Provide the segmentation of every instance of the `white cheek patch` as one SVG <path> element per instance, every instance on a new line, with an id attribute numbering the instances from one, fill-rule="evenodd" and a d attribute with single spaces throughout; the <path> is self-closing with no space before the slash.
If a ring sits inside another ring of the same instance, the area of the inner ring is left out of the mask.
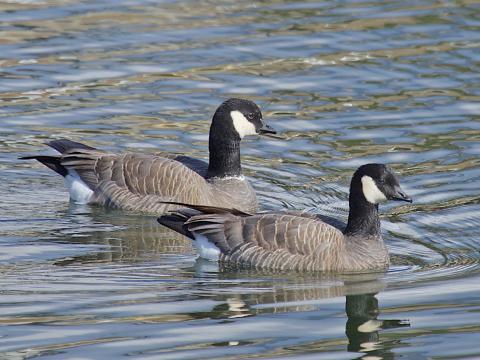
<path id="1" fill-rule="evenodd" d="M 204 235 L 194 234 L 195 239 L 194 244 L 197 251 L 200 257 L 212 261 L 219 261 L 220 252 L 219 248 L 212 243 L 208 241 L 208 240 Z"/>
<path id="2" fill-rule="evenodd" d="M 82 180 L 79 176 L 75 170 L 68 169 L 68 173 L 64 178 L 66 186 L 68 189 L 70 194 L 70 198 L 77 203 L 82 204 L 87 204 L 90 200 L 94 193 Z"/>
<path id="3" fill-rule="evenodd" d="M 238 134 L 239 134 L 240 138 L 242 138 L 247 135 L 253 135 L 257 134 L 254 124 L 247 120 L 243 114 L 240 111 L 236 110 L 230 112 L 230 115 L 232 119 L 234 127 Z"/>
<path id="4" fill-rule="evenodd" d="M 363 193 L 367 201 L 373 204 L 377 204 L 381 202 L 383 202 L 387 200 L 386 196 L 383 193 L 377 186 L 375 182 L 370 176 L 364 175 L 361 179 Z"/>

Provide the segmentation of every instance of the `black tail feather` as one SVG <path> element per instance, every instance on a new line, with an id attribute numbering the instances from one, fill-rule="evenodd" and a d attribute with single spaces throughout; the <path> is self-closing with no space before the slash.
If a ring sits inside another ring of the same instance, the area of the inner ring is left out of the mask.
<path id="1" fill-rule="evenodd" d="M 68 170 L 63 166 L 61 164 L 61 158 L 56 156 L 49 156 L 36 155 L 32 156 L 28 156 L 20 157 L 19 159 L 23 160 L 27 160 L 34 159 L 40 162 L 57 173 L 63 176 L 64 177 L 68 174 Z"/>
<path id="2" fill-rule="evenodd" d="M 74 149 L 95 150 L 97 149 L 81 143 L 66 139 L 57 139 L 59 140 L 55 140 L 45 143 L 49 146 L 56 150 L 62 154 L 69 150 Z"/>
<path id="3" fill-rule="evenodd" d="M 189 231 L 185 225 L 185 221 L 189 218 L 179 213 L 172 213 L 170 214 L 160 216 L 157 220 L 160 224 L 189 238 L 193 240 L 194 238 L 193 234 Z"/>
<path id="4" fill-rule="evenodd" d="M 238 216 L 251 216 L 252 214 L 233 208 L 227 208 L 212 206 L 205 205 L 189 204 L 180 202 L 166 201 L 161 201 L 161 203 L 175 205 L 196 210 L 204 214 L 226 214 L 224 213 L 232 214 Z"/>

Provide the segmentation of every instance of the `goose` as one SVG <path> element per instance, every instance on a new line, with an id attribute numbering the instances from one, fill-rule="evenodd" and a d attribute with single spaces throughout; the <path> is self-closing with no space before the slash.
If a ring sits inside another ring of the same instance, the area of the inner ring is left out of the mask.
<path id="1" fill-rule="evenodd" d="M 389 265 L 389 256 L 381 235 L 378 204 L 390 200 L 412 202 L 411 198 L 401 189 L 398 178 L 389 166 L 382 164 L 366 164 L 356 170 L 351 180 L 349 199 L 349 217 L 346 225 L 336 219 L 320 215 L 291 211 L 250 214 L 239 209 L 232 209 L 186 204 L 176 204 L 187 208 L 173 211 L 158 218 L 159 223 L 192 239 L 200 257 L 234 266 L 262 269 L 313 271 L 358 272 L 387 269 Z"/>
<path id="2" fill-rule="evenodd" d="M 261 110 L 253 101 L 231 98 L 220 105 L 214 114 L 209 132 L 209 163 L 187 156 L 164 153 L 150 154 L 128 153 L 119 154 L 107 153 L 84 144 L 65 139 L 51 141 L 46 144 L 58 151 L 61 155 L 53 156 L 38 155 L 21 157 L 20 159 L 35 159 L 54 171 L 63 176 L 72 201 L 84 204 L 96 204 L 114 208 L 150 213 L 158 215 L 176 207 L 160 201 L 171 201 L 227 207 L 235 206 L 246 211 L 256 211 L 257 203 L 255 191 L 242 173 L 240 158 L 240 142 L 245 136 L 259 134 L 273 134 L 277 132 L 263 121 Z"/>

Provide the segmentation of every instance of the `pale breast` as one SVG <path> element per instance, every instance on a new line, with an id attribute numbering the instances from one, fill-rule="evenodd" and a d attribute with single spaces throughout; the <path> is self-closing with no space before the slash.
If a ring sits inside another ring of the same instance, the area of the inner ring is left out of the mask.
<path id="1" fill-rule="evenodd" d="M 242 177 L 214 178 L 208 180 L 211 190 L 210 205 L 222 207 L 233 208 L 248 212 L 255 212 L 258 206 L 256 194 L 254 189 L 245 177 L 241 176 Z"/>

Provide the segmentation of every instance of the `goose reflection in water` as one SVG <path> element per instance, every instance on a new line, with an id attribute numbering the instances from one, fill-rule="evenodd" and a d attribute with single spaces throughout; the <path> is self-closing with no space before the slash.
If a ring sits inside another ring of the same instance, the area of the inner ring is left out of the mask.
<path id="1" fill-rule="evenodd" d="M 374 356 L 378 359 L 393 359 L 394 355 L 385 344 L 379 346 L 380 340 L 379 332 L 382 330 L 410 326 L 409 322 L 405 320 L 388 319 L 386 320 L 377 320 L 379 314 L 378 301 L 374 294 L 363 294 L 361 295 L 350 295 L 346 296 L 346 309 L 347 319 L 345 331 L 349 342 L 347 349 L 351 352 L 365 352 L 370 356 Z"/>
<path id="2" fill-rule="evenodd" d="M 269 292 L 265 291 L 237 296 L 225 296 L 222 304 L 215 307 L 211 312 L 211 318 L 230 320 L 246 317 L 271 313 L 312 312 L 313 317 L 319 306 L 318 300 L 345 295 L 345 312 L 347 316 L 345 327 L 345 333 L 347 338 L 346 347 L 347 352 L 364 353 L 358 358 L 365 359 L 395 359 L 394 353 L 391 351 L 395 346 L 381 336 L 382 331 L 411 326 L 409 321 L 401 319 L 378 319 L 381 313 L 376 295 L 384 286 L 378 274 L 324 275 L 305 277 L 300 276 L 293 279 L 293 284 L 287 280 L 285 284 L 279 279 L 279 286 Z M 288 346 L 291 351 L 294 346 L 296 351 L 307 353 L 322 351 L 333 346 L 338 350 L 337 345 L 346 343 L 341 339 L 325 339 L 321 341 L 314 341 L 298 345 Z M 243 279 L 246 271 L 252 278 L 264 277 L 268 274 L 263 273 L 255 274 L 247 270 L 241 273 Z M 237 276 L 232 273 L 222 273 L 221 280 L 232 280 Z M 260 288 L 264 285 L 261 281 L 255 285 Z M 322 319 L 315 319 L 322 327 Z M 231 345 L 238 345 L 243 343 L 234 341 Z M 376 292 L 360 293 L 371 289 Z M 271 356 L 281 355 L 276 353 L 277 349 Z M 357 280 L 351 282 L 353 278 Z"/>
<path id="3" fill-rule="evenodd" d="M 349 352 L 365 353 L 358 358 L 371 359 L 393 359 L 395 358 L 388 341 L 382 340 L 381 333 L 383 330 L 387 330 L 404 327 L 410 327 L 409 320 L 389 319 L 378 319 L 379 314 L 378 301 L 374 294 L 360 294 L 358 295 L 347 295 L 345 308 L 347 317 L 345 328 L 345 332 L 348 342 L 346 350 Z M 229 298 L 224 304 L 219 306 L 213 311 L 216 315 L 215 318 L 225 318 L 232 319 L 255 315 L 258 313 L 255 310 L 250 308 L 245 302 L 235 298 Z M 323 341 L 294 346 L 296 350 L 307 352 L 316 351 L 324 348 L 329 345 Z M 291 311 L 291 305 L 288 311 L 283 304 L 279 303 L 280 308 L 274 312 Z M 237 345 L 241 342 L 232 342 Z"/>

